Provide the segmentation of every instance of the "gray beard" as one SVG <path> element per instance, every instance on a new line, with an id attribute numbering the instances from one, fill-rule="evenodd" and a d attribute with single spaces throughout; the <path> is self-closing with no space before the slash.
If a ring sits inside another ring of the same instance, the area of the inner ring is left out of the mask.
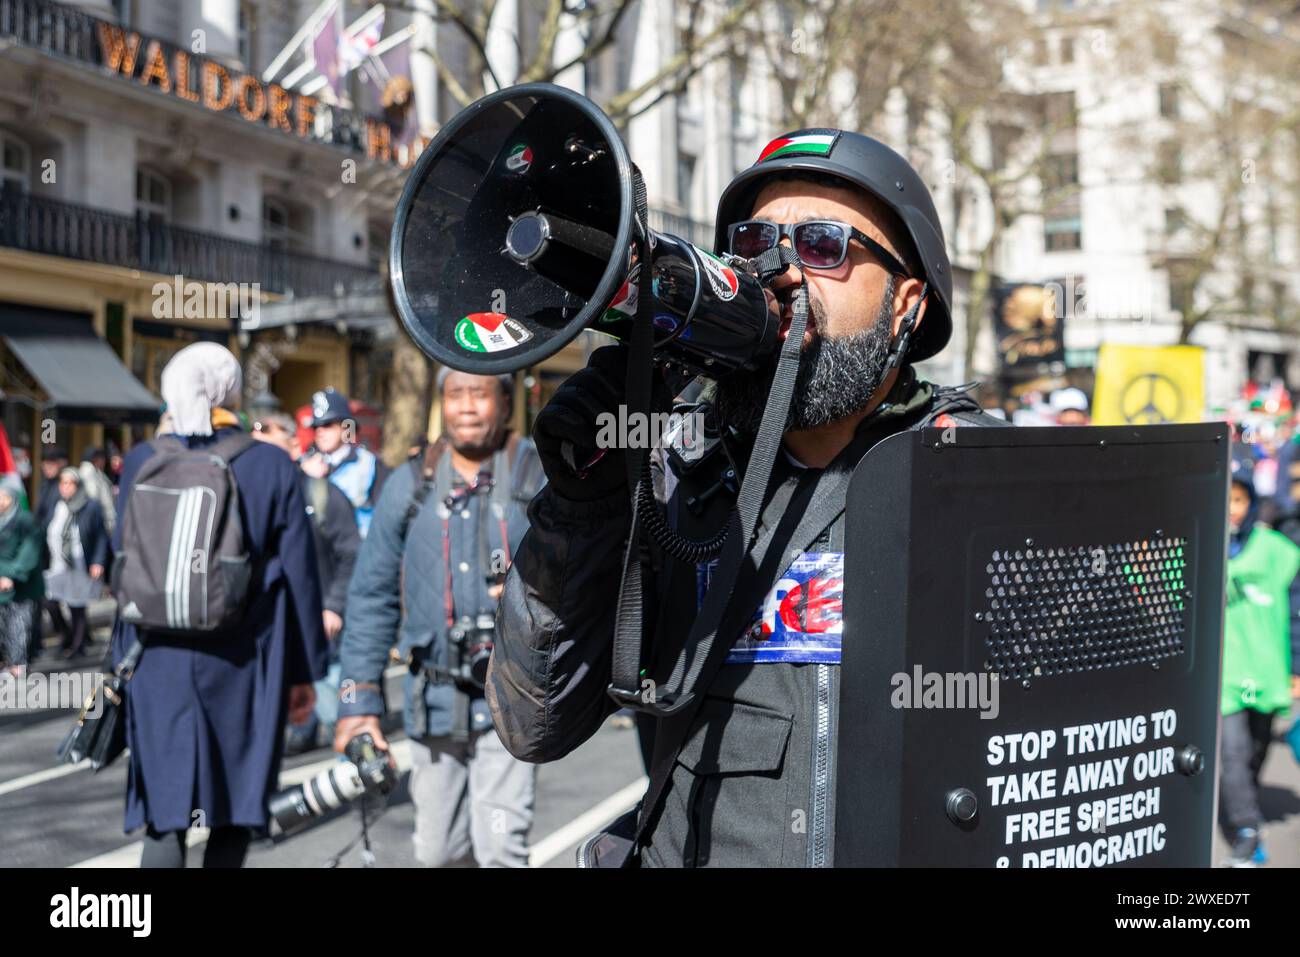
<path id="1" fill-rule="evenodd" d="M 863 332 L 831 338 L 820 331 L 827 328 L 825 306 L 809 292 L 809 308 L 817 330 L 812 341 L 802 349 L 789 413 L 784 431 L 797 431 L 820 427 L 845 418 L 864 409 L 883 382 L 892 333 L 892 308 L 895 280 L 891 276 L 875 323 Z M 716 409 L 721 423 L 752 434 L 758 431 L 771 385 L 775 365 L 750 372 L 738 372 L 717 382 Z"/>

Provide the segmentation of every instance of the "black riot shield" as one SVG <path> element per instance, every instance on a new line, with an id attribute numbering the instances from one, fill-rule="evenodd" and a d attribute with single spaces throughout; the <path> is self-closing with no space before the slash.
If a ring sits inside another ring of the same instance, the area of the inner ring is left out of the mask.
<path id="1" fill-rule="evenodd" d="M 1209 866 L 1214 812 L 1225 564 L 1229 442 L 1226 425 L 1207 424 L 1109 428 L 935 429 L 898 434 L 875 446 L 858 465 L 848 493 L 834 848 L 835 865 L 1024 867 Z"/>

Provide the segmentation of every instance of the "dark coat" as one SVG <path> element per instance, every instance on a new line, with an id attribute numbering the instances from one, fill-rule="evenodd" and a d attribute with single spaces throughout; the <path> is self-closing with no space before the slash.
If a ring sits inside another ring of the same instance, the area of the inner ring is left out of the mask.
<path id="1" fill-rule="evenodd" d="M 43 528 L 47 527 L 60 498 L 57 478 L 47 481 L 42 478 L 40 485 L 34 514 L 39 524 Z"/>
<path id="2" fill-rule="evenodd" d="M 107 571 L 110 563 L 111 545 L 110 538 L 106 528 L 102 506 L 93 499 L 88 499 L 86 503 L 76 515 L 77 525 L 87 570 L 94 565 L 100 565 Z"/>
<path id="3" fill-rule="evenodd" d="M 318 571 L 322 592 L 322 608 L 344 617 L 346 608 L 348 589 L 362 540 L 354 516 L 353 507 L 343 492 L 325 478 L 317 480 L 303 475 L 303 489 L 312 518 L 318 562 Z M 315 514 L 313 487 L 323 488 L 325 504 L 322 515 Z M 329 642 L 329 659 L 331 663 L 339 660 L 340 639 Z"/>
<path id="4" fill-rule="evenodd" d="M 44 596 L 43 559 L 43 533 L 41 527 L 33 515 L 20 509 L 0 534 L 0 576 L 12 579 L 15 587 L 10 591 L 0 591 L 0 603 L 38 599 Z"/>
<path id="5" fill-rule="evenodd" d="M 361 542 L 361 537 L 354 518 L 352 506 L 344 493 L 325 478 L 315 480 L 303 475 L 303 491 L 312 514 L 323 608 L 343 616 L 345 612 L 348 588 Z M 318 481 L 324 493 L 325 505 L 321 516 L 314 514 L 313 485 Z"/>
<path id="6" fill-rule="evenodd" d="M 230 465 L 239 489 L 245 542 L 260 573 L 250 585 L 248 610 L 240 626 L 225 633 L 191 638 L 150 636 L 128 691 L 127 736 L 130 755 L 125 821 L 128 833 L 146 823 L 161 831 L 184 829 L 196 822 L 210 827 L 230 825 L 266 826 L 266 801 L 277 783 L 290 686 L 321 679 L 325 675 L 327 648 L 321 622 L 321 601 L 313 536 L 297 468 L 280 448 L 257 442 Z M 146 443 L 133 449 L 125 458 L 121 482 L 120 513 L 126 517 L 131 490 L 142 463 L 154 453 Z M 112 656 L 119 663 L 136 636 L 136 629 L 118 618 L 114 626 Z M 215 437 L 186 437 L 191 448 L 208 446 L 231 430 L 221 429 Z M 114 534 L 120 544 L 121 521 Z"/>

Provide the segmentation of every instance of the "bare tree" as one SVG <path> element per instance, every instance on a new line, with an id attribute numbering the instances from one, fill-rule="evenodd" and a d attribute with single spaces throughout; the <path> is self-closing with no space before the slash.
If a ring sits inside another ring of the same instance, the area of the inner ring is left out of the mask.
<path id="1" fill-rule="evenodd" d="M 517 82 L 551 82 L 574 66 L 591 61 L 613 49 L 621 29 L 633 24 L 639 0 L 521 0 L 521 17 L 536 21 L 535 36 L 520 53 L 521 67 Z M 636 86 L 618 93 L 600 106 L 619 124 L 650 109 L 666 97 L 680 94 L 694 76 L 709 63 L 734 51 L 738 25 L 768 0 L 681 0 L 685 28 L 679 32 L 676 52 L 659 65 L 655 72 Z M 469 51 L 468 64 L 459 74 L 437 49 L 423 49 L 415 52 L 431 58 L 440 80 L 458 104 L 465 107 L 486 92 L 482 79 L 485 74 L 497 90 L 503 85 L 488 54 L 488 31 L 497 0 L 433 0 L 435 21 L 453 26 Z M 566 16 L 582 40 L 582 48 L 563 61 L 557 58 L 556 49 Z M 396 5 L 400 9 L 416 11 L 410 2 Z"/>
<path id="2" fill-rule="evenodd" d="M 1179 343 L 1188 343 L 1201 323 L 1213 318 L 1231 322 L 1267 317 L 1279 328 L 1300 328 L 1295 301 L 1287 294 L 1284 270 L 1296 266 L 1277 261 L 1278 235 L 1288 229 L 1299 233 L 1300 190 L 1296 160 L 1300 143 L 1300 30 L 1280 28 L 1287 23 L 1288 4 L 1262 3 L 1235 12 L 1221 11 L 1216 30 L 1197 47 L 1178 50 L 1149 14 L 1139 33 L 1127 29 L 1121 50 L 1128 71 L 1146 67 L 1159 77 L 1160 127 L 1129 132 L 1128 141 L 1142 161 L 1135 166 L 1140 178 L 1158 192 L 1167 212 L 1164 235 L 1152 237 L 1151 264 L 1168 275 L 1171 305 L 1180 315 Z"/>

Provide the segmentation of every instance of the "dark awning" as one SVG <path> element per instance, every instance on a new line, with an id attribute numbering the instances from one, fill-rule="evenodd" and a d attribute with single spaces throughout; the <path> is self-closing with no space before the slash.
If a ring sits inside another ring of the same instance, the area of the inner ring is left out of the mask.
<path id="1" fill-rule="evenodd" d="M 0 305 L 0 335 L 14 355 L 47 394 L 46 411 L 65 421 L 111 424 L 129 422 L 156 422 L 162 407 L 161 401 L 146 389 L 121 362 L 107 343 L 96 335 L 89 321 L 73 315 L 48 310 Z"/>

